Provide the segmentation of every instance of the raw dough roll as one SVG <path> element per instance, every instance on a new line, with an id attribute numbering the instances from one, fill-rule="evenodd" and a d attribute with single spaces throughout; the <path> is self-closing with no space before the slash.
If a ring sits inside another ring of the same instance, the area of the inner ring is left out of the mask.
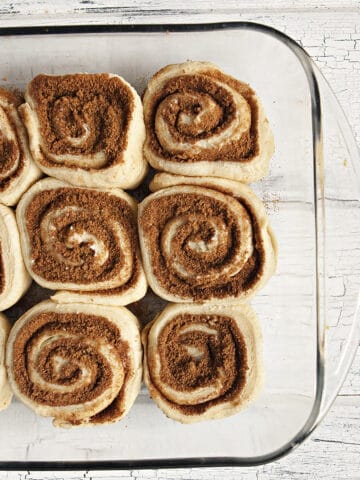
<path id="1" fill-rule="evenodd" d="M 15 304 L 27 290 L 31 283 L 31 279 L 25 267 L 21 251 L 19 234 L 14 213 L 10 208 L 0 204 L 0 311 L 6 310 Z"/>
<path id="2" fill-rule="evenodd" d="M 274 152 L 273 136 L 262 106 L 254 91 L 246 84 L 226 74 L 213 64 L 206 62 L 189 62 L 180 64 L 170 65 L 157 72 L 150 80 L 143 98 L 146 139 L 144 146 L 144 156 L 154 168 L 172 173 L 193 176 L 201 175 L 228 178 L 247 183 L 259 180 L 267 173 L 269 161 Z"/>
<path id="3" fill-rule="evenodd" d="M 145 296 L 147 289 L 147 282 L 142 267 L 127 283 L 122 286 L 109 289 L 88 292 L 82 291 L 71 291 L 61 290 L 56 292 L 51 297 L 52 300 L 58 303 L 79 303 L 103 305 L 116 306 L 125 306 L 141 299 Z"/>
<path id="4" fill-rule="evenodd" d="M 186 302 L 191 301 L 219 303 L 238 303 L 249 298 L 266 283 L 275 270 L 277 254 L 276 242 L 268 221 L 264 206 L 260 200 L 246 185 L 230 180 L 210 178 L 184 177 L 166 174 L 158 174 L 149 187 L 154 190 L 160 189 L 146 198 L 139 206 L 139 233 L 145 271 L 150 285 L 154 292 L 164 299 L 175 302 Z"/>
<path id="5" fill-rule="evenodd" d="M 30 82 L 25 93 L 26 103 L 20 108 L 29 134 L 31 151 L 37 164 L 46 174 L 77 185 L 91 187 L 106 187 L 135 188 L 143 179 L 148 168 L 142 154 L 142 147 L 145 137 L 142 105 L 140 98 L 134 89 L 123 79 L 115 74 L 104 74 L 38 75 Z"/>
<path id="6" fill-rule="evenodd" d="M 118 308 L 78 304 L 64 305 L 56 304 L 51 301 L 45 301 L 33 307 L 16 322 L 9 336 L 6 354 L 6 361 L 9 380 L 13 391 L 20 400 L 39 415 L 53 417 L 55 426 L 69 427 L 78 425 L 110 423 L 120 420 L 130 409 L 139 392 L 142 375 L 142 352 L 138 322 L 135 316 L 122 306 Z"/>
<path id="7" fill-rule="evenodd" d="M 143 331 L 142 338 L 144 349 L 144 380 L 149 389 L 150 395 L 167 416 L 183 423 L 191 423 L 205 420 L 222 418 L 236 413 L 254 399 L 258 393 L 263 381 L 262 348 L 262 337 L 255 313 L 247 304 L 228 306 L 189 304 L 171 304 L 151 323 Z"/>
<path id="8" fill-rule="evenodd" d="M 8 382 L 6 370 L 5 365 L 5 353 L 6 343 L 10 329 L 10 324 L 8 320 L 4 314 L 0 313 L 0 411 L 6 409 L 10 405 L 12 397 L 12 393 Z"/>
<path id="9" fill-rule="evenodd" d="M 34 162 L 29 149 L 27 133 L 23 125 L 17 110 L 18 106 L 22 103 L 23 99 L 20 94 L 0 88 L 0 203 L 11 206 L 16 204 L 24 191 L 41 176 L 41 172 Z"/>
<path id="10" fill-rule="evenodd" d="M 47 178 L 38 182 L 22 197 L 17 210 L 17 216 L 26 266 L 37 283 L 46 288 L 71 290 L 88 292 L 121 287 L 118 292 L 126 303 L 142 297 L 146 290 L 146 283 L 140 259 L 136 223 L 137 204 L 129 195 L 119 189 L 91 189 L 76 187 L 58 180 Z M 62 301 L 74 301 L 75 297 L 66 298 L 62 294 Z"/>

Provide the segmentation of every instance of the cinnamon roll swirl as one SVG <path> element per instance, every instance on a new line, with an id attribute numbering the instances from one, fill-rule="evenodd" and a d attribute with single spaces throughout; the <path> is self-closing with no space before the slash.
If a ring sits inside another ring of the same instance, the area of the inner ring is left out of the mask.
<path id="1" fill-rule="evenodd" d="M 144 146 L 144 156 L 154 168 L 172 173 L 193 176 L 201 175 L 228 178 L 247 183 L 258 180 L 266 174 L 270 159 L 274 152 L 273 136 L 262 106 L 254 91 L 246 84 L 226 74 L 213 64 L 205 62 L 189 62 L 171 65 L 162 69 L 151 78 L 143 97 L 144 115 L 146 130 L 146 140 Z"/>
<path id="2" fill-rule="evenodd" d="M 237 303 L 249 298 L 266 283 L 275 270 L 277 254 L 276 242 L 268 221 L 264 206 L 260 200 L 246 185 L 230 180 L 212 178 L 184 177 L 167 174 L 158 174 L 149 187 L 157 191 L 146 198 L 139 206 L 139 233 L 145 271 L 150 285 L 154 292 L 164 299 L 175 302 L 186 302 L 191 301 L 219 303 Z"/>
<path id="3" fill-rule="evenodd" d="M 107 289 L 117 289 L 117 304 L 131 302 L 142 297 L 146 291 L 146 282 L 140 259 L 136 223 L 137 204 L 129 195 L 118 189 L 90 189 L 75 187 L 58 180 L 48 178 L 38 182 L 22 197 L 17 210 L 17 217 L 26 265 L 30 273 L 37 283 L 46 288 L 85 292 L 90 296 L 94 290 L 105 297 Z M 71 293 L 68 297 L 62 294 L 59 299 L 63 301 L 83 301 L 80 294 L 76 297 Z"/>
<path id="4" fill-rule="evenodd" d="M 19 234 L 14 213 L 9 207 L 0 204 L 0 311 L 6 310 L 16 303 L 24 294 L 30 285 L 31 279 L 25 267 L 21 251 Z"/>
<path id="5" fill-rule="evenodd" d="M 6 409 L 10 405 L 12 397 L 12 393 L 8 382 L 6 370 L 5 365 L 5 351 L 6 343 L 10 329 L 10 324 L 8 320 L 4 314 L 0 313 L 0 411 Z"/>
<path id="6" fill-rule="evenodd" d="M 168 417 L 184 423 L 191 423 L 205 420 L 222 418 L 236 413 L 251 402 L 259 392 L 263 378 L 262 353 L 262 336 L 255 314 L 248 304 L 228 306 L 189 304 L 171 304 L 151 323 L 146 326 L 142 336 L 144 348 L 144 380 L 153 399 Z"/>
<path id="7" fill-rule="evenodd" d="M 36 162 L 46 174 L 76 185 L 91 187 L 108 187 L 135 188 L 145 176 L 147 167 L 142 155 L 142 147 L 145 137 L 142 106 L 140 98 L 134 89 L 122 78 L 115 74 L 104 74 L 38 75 L 30 82 L 25 93 L 26 102 L 21 109 L 30 140 L 30 147 Z"/>
<path id="8" fill-rule="evenodd" d="M 55 426 L 66 427 L 91 424 L 110 423 L 120 420 L 130 409 L 140 389 L 142 373 L 142 352 L 138 322 L 135 316 L 123 307 L 86 306 L 82 304 L 60 305 L 46 300 L 32 308 L 17 321 L 10 333 L 7 346 L 6 359 L 9 380 L 14 393 L 23 403 L 35 411 L 38 415 L 53 417 Z"/>
<path id="9" fill-rule="evenodd" d="M 0 88 L 0 203 L 11 206 L 16 204 L 25 190 L 41 176 L 41 172 L 34 162 L 29 149 L 27 134 L 19 115 L 17 109 L 23 100 L 20 94 Z"/>

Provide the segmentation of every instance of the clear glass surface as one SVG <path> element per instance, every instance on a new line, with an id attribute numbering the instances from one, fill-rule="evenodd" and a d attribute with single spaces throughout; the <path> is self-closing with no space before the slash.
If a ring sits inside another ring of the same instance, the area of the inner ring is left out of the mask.
<path id="1" fill-rule="evenodd" d="M 279 260 L 276 274 L 251 302 L 262 325 L 266 382 L 261 395 L 249 408 L 230 418 L 185 426 L 166 418 L 143 389 L 130 413 L 119 423 L 108 426 L 63 430 L 52 427 L 50 419 L 37 416 L 15 399 L 9 409 L 0 414 L 0 468 L 65 468 L 64 463 L 36 464 L 32 462 L 65 462 L 69 468 L 87 468 L 203 465 L 250 465 L 271 460 L 287 452 L 303 440 L 326 412 L 341 385 L 356 348 L 359 326 L 357 310 L 360 279 L 360 254 L 353 255 L 360 246 L 360 239 L 354 226 L 360 223 L 359 192 L 359 157 L 353 137 L 333 94 L 306 54 L 290 39 L 266 27 L 240 23 L 217 26 L 186 27 L 138 27 L 109 32 L 104 30 L 45 34 L 1 31 L 2 53 L 0 59 L 1 85 L 22 88 L 37 73 L 108 72 L 120 74 L 141 93 L 151 75 L 164 65 L 189 60 L 212 61 L 226 72 L 250 84 L 256 91 L 263 104 L 275 136 L 276 150 L 267 177 L 252 186 L 264 201 L 279 244 Z M 33 286 L 26 298 L 8 312 L 14 320 L 31 305 L 48 296 L 49 292 Z M 151 294 L 133 308 L 143 323 L 152 318 L 162 304 Z M 321 125 L 324 129 L 322 152 Z"/>

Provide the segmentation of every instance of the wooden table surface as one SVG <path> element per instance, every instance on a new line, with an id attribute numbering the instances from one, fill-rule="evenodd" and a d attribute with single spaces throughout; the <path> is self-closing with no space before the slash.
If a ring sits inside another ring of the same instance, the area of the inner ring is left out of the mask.
<path id="1" fill-rule="evenodd" d="M 313 57 L 334 90 L 351 124 L 357 140 L 360 145 L 360 0 L 271 0 L 197 0 L 183 0 L 179 2 L 163 0 L 104 1 L 95 0 L 14 0 L 0 2 L 0 26 L 48 25 L 53 24 L 136 23 L 185 23 L 248 20 L 271 25 L 286 33 L 302 44 Z M 241 469 L 228 468 L 218 469 L 192 469 L 107 472 L 0 472 L 0 480 L 91 479 L 173 479 L 214 480 L 249 479 L 253 480 L 292 479 L 360 479 L 360 348 L 339 396 L 327 416 L 311 437 L 296 451 L 284 459 L 265 466 Z"/>

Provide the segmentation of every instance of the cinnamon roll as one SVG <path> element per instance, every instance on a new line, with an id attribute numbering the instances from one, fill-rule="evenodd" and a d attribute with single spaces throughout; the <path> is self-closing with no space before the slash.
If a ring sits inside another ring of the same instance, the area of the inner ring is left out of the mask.
<path id="1" fill-rule="evenodd" d="M 154 168 L 172 173 L 193 176 L 201 175 L 228 178 L 247 183 L 258 180 L 266 174 L 270 159 L 274 152 L 273 136 L 262 106 L 255 93 L 250 86 L 226 74 L 213 64 L 206 62 L 197 62 L 190 61 L 180 64 L 170 65 L 160 70 L 151 78 L 143 97 L 144 115 L 146 131 L 146 140 L 144 146 L 144 156 Z"/>
<path id="2" fill-rule="evenodd" d="M 276 266 L 277 251 L 275 238 L 269 225 L 265 209 L 261 201 L 246 185 L 230 180 L 212 178 L 184 177 L 167 174 L 157 174 L 149 187 L 153 190 L 159 190 L 147 197 L 139 206 L 139 233 L 145 271 L 150 285 L 154 292 L 164 299 L 175 302 L 186 302 L 191 301 L 219 303 L 237 303 L 249 298 L 266 283 L 275 270 Z"/>
<path id="3" fill-rule="evenodd" d="M 6 310 L 16 303 L 23 295 L 31 284 L 31 279 L 25 267 L 21 251 L 19 234 L 14 213 L 9 207 L 0 204 L 0 311 Z"/>
<path id="4" fill-rule="evenodd" d="M 35 160 L 42 171 L 49 175 L 76 185 L 91 187 L 106 187 L 135 188 L 145 176 L 147 169 L 142 153 L 142 147 L 145 137 L 142 106 L 140 98 L 134 89 L 122 78 L 115 74 L 99 74 L 37 75 L 27 87 L 25 94 L 26 103 L 20 107 L 29 134 L 31 150 Z"/>
<path id="5" fill-rule="evenodd" d="M 5 365 L 5 351 L 6 343 L 10 329 L 10 324 L 8 320 L 4 314 L 0 313 L 0 411 L 6 409 L 10 405 L 12 397 L 12 393 L 8 382 L 6 370 Z"/>
<path id="6" fill-rule="evenodd" d="M 17 216 L 26 266 L 37 283 L 46 288 L 85 292 L 90 296 L 94 290 L 105 296 L 108 289 L 117 289 L 118 303 L 120 295 L 125 303 L 141 298 L 146 293 L 146 283 L 138 249 L 138 238 L 136 226 L 136 202 L 129 195 L 118 189 L 91 189 L 76 187 L 58 180 L 48 178 L 38 182 L 22 197 L 17 210 Z M 72 294 L 67 298 L 62 294 L 60 301 L 86 301 Z"/>
<path id="7" fill-rule="evenodd" d="M 23 100 L 20 94 L 0 88 L 0 203 L 11 206 L 16 204 L 25 190 L 41 176 L 41 172 L 34 162 L 29 149 L 27 134 L 19 115 L 17 109 Z"/>
<path id="8" fill-rule="evenodd" d="M 45 301 L 28 310 L 15 324 L 9 335 L 6 354 L 6 359 L 9 381 L 15 395 L 26 405 L 42 416 L 53 417 L 55 426 L 66 427 L 91 424 L 110 423 L 120 420 L 130 409 L 140 389 L 142 373 L 142 352 L 138 322 L 135 316 L 123 307 L 108 307 L 78 304 L 65 305 L 55 304 L 51 301 Z"/>
<path id="9" fill-rule="evenodd" d="M 228 306 L 189 304 L 170 304 L 154 321 L 145 327 L 142 336 L 144 348 L 144 380 L 153 399 L 168 417 L 184 423 L 189 423 L 225 417 L 236 413 L 251 402 L 259 392 L 263 379 L 262 351 L 262 336 L 255 313 L 248 304 Z"/>

